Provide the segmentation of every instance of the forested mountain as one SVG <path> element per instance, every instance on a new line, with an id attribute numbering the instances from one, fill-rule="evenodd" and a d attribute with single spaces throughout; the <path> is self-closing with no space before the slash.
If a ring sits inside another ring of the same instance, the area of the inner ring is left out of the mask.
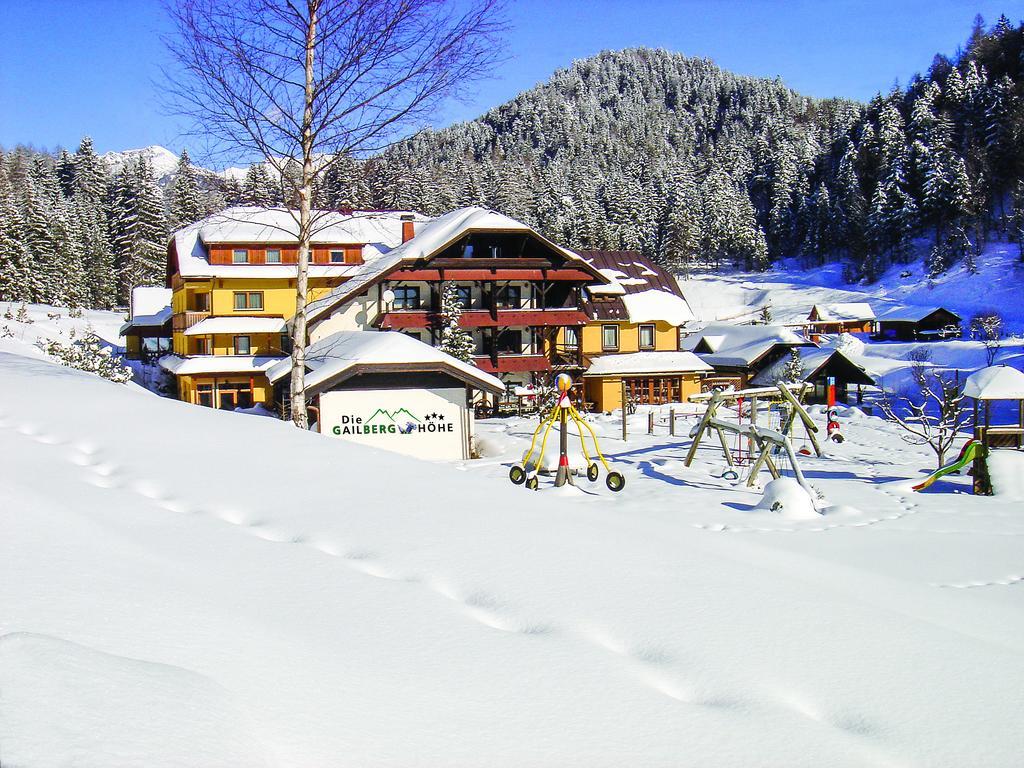
<path id="1" fill-rule="evenodd" d="M 576 63 L 477 120 L 415 135 L 379 156 L 334 169 L 316 193 L 320 207 L 415 208 L 432 215 L 466 204 L 486 205 L 532 224 L 556 241 L 580 248 L 639 248 L 681 272 L 694 267 L 760 269 L 785 256 L 803 256 L 808 266 L 842 258 L 851 278 L 873 279 L 890 264 L 925 257 L 933 274 L 962 259 L 969 264 L 987 238 L 997 235 L 1024 242 L 1024 28 L 1002 17 L 989 31 L 978 21 L 963 51 L 952 59 L 937 55 L 927 73 L 865 105 L 839 99 L 812 100 L 787 89 L 781 82 L 733 75 L 706 61 L 650 48 L 608 52 Z M 115 164 L 103 161 L 86 138 L 75 153 L 46 154 L 22 148 L 0 153 L 0 299 L 105 307 L 125 303 L 132 284 L 162 282 L 168 232 L 232 203 L 273 204 L 282 201 L 281 186 L 264 165 L 252 166 L 241 183 L 193 167 L 185 153 L 172 173 L 162 167 L 158 186 L 147 153 L 120 153 Z"/>
<path id="2" fill-rule="evenodd" d="M 1023 29 L 1002 17 L 988 32 L 979 18 L 964 50 L 953 59 L 937 56 L 927 74 L 868 103 L 802 98 L 778 81 L 741 77 L 721 70 L 709 61 L 647 48 L 605 53 L 558 72 L 548 81 L 474 121 L 414 137 L 368 164 L 368 186 L 379 204 L 434 213 L 460 204 L 483 203 L 535 224 L 555 239 L 580 248 L 639 248 L 680 269 L 696 263 L 761 268 L 781 256 L 805 255 L 812 264 L 839 257 L 849 260 L 851 277 L 875 278 L 889 263 L 916 257 L 910 240 L 928 236 L 936 246 L 927 255 L 935 271 L 971 254 L 995 230 L 1023 239 L 1024 91 L 1022 52 Z"/>

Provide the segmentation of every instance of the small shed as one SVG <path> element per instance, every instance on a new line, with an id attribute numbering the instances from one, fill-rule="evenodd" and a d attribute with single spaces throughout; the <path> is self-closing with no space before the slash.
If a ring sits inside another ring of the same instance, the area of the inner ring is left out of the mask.
<path id="1" fill-rule="evenodd" d="M 987 459 L 992 449 L 1007 448 L 1021 450 L 1024 446 L 1024 373 L 1005 364 L 981 369 L 967 378 L 964 387 L 964 394 L 974 400 L 974 438 L 983 448 L 974 462 L 974 494 L 991 495 L 993 491 Z M 992 404 L 996 401 L 1017 401 L 1017 425 L 992 425 Z"/>
<path id="2" fill-rule="evenodd" d="M 474 426 L 472 404 L 476 391 L 500 396 L 506 390 L 503 381 L 420 341 L 400 332 L 340 331 L 323 338 L 306 348 L 306 389 L 311 413 L 320 433 L 425 459 L 440 460 L 465 459 L 471 457 Z M 286 399 L 291 360 L 282 360 L 267 372 L 281 402 Z"/>
<path id="3" fill-rule="evenodd" d="M 686 402 L 688 397 L 701 391 L 703 379 L 713 368 L 691 352 L 654 351 L 602 356 L 595 359 L 583 376 L 585 401 L 596 411 L 608 412 L 622 407 L 623 391 L 628 399 L 640 404 L 662 404 L 674 402 Z"/>
<path id="4" fill-rule="evenodd" d="M 171 326 L 172 312 L 171 303 L 172 289 L 154 286 L 138 286 L 132 289 L 130 304 L 130 319 L 120 328 L 120 334 L 126 338 L 126 358 L 134 360 L 149 360 L 171 351 Z"/>
<path id="5" fill-rule="evenodd" d="M 831 304 L 814 304 L 807 318 L 808 329 L 811 340 L 817 342 L 822 334 L 859 333 L 869 333 L 874 329 L 875 313 L 870 305 L 864 302 L 847 302 Z"/>
<path id="6" fill-rule="evenodd" d="M 900 305 L 889 309 L 879 315 L 876 322 L 878 339 L 901 341 L 933 341 L 948 338 L 955 338 L 960 336 L 962 318 L 955 313 L 942 307 Z"/>
<path id="7" fill-rule="evenodd" d="M 858 403 L 862 402 L 862 386 L 873 386 L 876 382 L 871 375 L 839 350 L 826 348 L 801 350 L 802 379 L 813 386 L 813 390 L 808 392 L 807 403 L 827 403 L 828 389 L 828 382 L 830 378 L 834 380 L 835 392 L 837 402 L 848 403 L 850 385 L 856 386 Z M 754 386 L 773 386 L 788 360 L 782 359 L 770 368 L 761 372 L 750 382 Z"/>

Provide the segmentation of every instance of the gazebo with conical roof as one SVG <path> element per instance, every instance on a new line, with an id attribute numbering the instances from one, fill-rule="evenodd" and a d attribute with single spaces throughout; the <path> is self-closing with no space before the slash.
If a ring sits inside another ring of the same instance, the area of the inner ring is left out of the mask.
<path id="1" fill-rule="evenodd" d="M 1007 448 L 1019 449 L 1024 448 L 1024 372 L 1005 365 L 989 366 L 976 372 L 965 381 L 964 394 L 974 400 L 974 438 L 983 448 L 975 458 L 973 470 L 973 492 L 980 495 L 992 495 L 992 487 L 985 459 L 992 449 Z M 992 425 L 992 405 L 993 401 L 1016 401 L 1018 405 L 1017 425 Z"/>

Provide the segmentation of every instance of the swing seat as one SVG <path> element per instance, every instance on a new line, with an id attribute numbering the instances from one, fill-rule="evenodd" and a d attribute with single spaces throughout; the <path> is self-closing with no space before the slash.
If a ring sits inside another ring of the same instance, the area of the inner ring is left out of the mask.
<path id="1" fill-rule="evenodd" d="M 733 481 L 739 480 L 739 474 L 735 469 L 728 468 L 721 473 L 721 478 L 726 480 Z"/>
<path id="2" fill-rule="evenodd" d="M 805 456 L 812 456 L 812 451 L 805 446 L 803 446 L 798 450 L 798 454 Z"/>

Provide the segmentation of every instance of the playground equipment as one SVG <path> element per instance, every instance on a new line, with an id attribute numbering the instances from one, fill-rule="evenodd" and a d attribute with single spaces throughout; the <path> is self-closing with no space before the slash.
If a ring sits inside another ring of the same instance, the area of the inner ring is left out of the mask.
<path id="1" fill-rule="evenodd" d="M 739 479 L 737 464 L 726 437 L 727 432 L 747 439 L 750 447 L 749 454 L 752 460 L 746 482 L 747 486 L 755 486 L 760 469 L 765 466 L 775 480 L 781 476 L 776 458 L 781 455 L 787 459 L 792 469 L 795 480 L 814 498 L 815 494 L 807 483 L 801 470 L 791 440 L 795 425 L 799 421 L 817 456 L 823 455 L 816 436 L 818 429 L 800 401 L 808 388 L 805 383 L 796 396 L 783 382 L 777 386 L 697 395 L 689 397 L 691 402 L 707 400 L 707 407 L 699 422 L 690 432 L 692 442 L 684 462 L 686 467 L 691 466 L 701 440 L 713 433 L 717 436 L 728 466 L 723 476 L 729 479 Z M 780 399 L 788 406 L 777 431 L 756 425 L 758 398 L 763 399 Z M 732 402 L 739 404 L 746 398 L 751 399 L 751 418 L 749 423 L 733 422 L 719 417 L 718 410 L 722 405 Z"/>
<path id="2" fill-rule="evenodd" d="M 944 476 L 962 470 L 978 458 L 983 458 L 985 450 L 981 443 L 974 439 L 970 439 L 964 444 L 956 460 L 940 468 L 931 474 L 918 484 L 913 486 L 913 491 L 921 491 L 931 486 L 935 481 Z"/>
<path id="3" fill-rule="evenodd" d="M 572 421 L 579 435 L 583 455 L 587 465 L 586 474 L 589 481 L 597 481 L 601 468 L 591 457 L 584 431 L 590 435 L 594 455 L 606 471 L 605 485 L 613 492 L 620 492 L 625 487 L 625 478 L 621 473 L 613 471 L 600 450 L 597 437 L 590 425 L 585 422 L 572 404 L 569 395 L 573 379 L 563 372 L 556 377 L 556 384 L 559 394 L 558 400 L 547 417 L 543 419 L 533 434 L 529 450 L 524 455 L 522 463 L 512 466 L 508 474 L 511 482 L 517 485 L 525 483 L 526 488 L 536 490 L 539 486 L 538 473 L 540 469 L 549 435 L 555 423 L 559 423 L 559 459 L 554 486 L 575 485 L 568 455 L 568 421 Z M 539 448 L 535 454 L 538 438 L 543 430 Z"/>

